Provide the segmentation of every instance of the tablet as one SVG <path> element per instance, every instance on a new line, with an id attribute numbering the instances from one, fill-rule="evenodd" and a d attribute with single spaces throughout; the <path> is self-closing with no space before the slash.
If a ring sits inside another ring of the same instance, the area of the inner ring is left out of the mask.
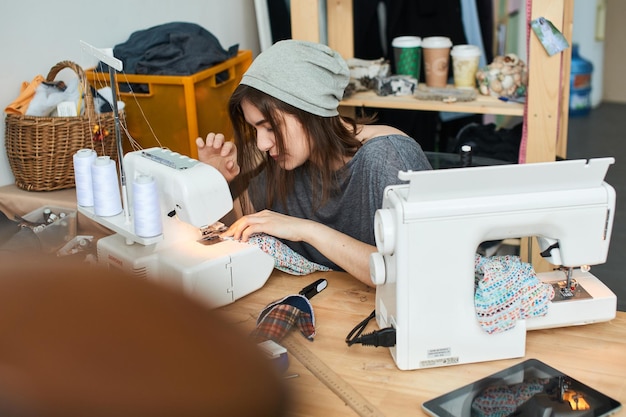
<path id="1" fill-rule="evenodd" d="M 619 402 L 607 396 L 536 359 L 528 359 L 518 364 L 426 402 L 422 406 L 424 411 L 433 417 L 504 417 L 508 416 L 525 417 L 550 417 L 554 416 L 581 417 L 596 417 L 607 416 L 619 410 L 622 406 Z"/>

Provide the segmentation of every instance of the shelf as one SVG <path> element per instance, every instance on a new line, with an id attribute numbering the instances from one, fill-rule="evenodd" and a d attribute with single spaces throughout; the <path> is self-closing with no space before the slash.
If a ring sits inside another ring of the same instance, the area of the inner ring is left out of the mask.
<path id="1" fill-rule="evenodd" d="M 379 96 L 373 91 L 357 92 L 347 99 L 341 100 L 340 105 L 347 107 L 359 107 L 382 108 L 412 110 L 437 111 L 479 114 L 494 114 L 516 116 L 523 116 L 524 108 L 523 104 L 512 102 L 505 102 L 490 96 L 478 95 L 475 101 L 448 103 L 436 100 L 425 100 L 419 99 L 413 96 Z"/>
<path id="2" fill-rule="evenodd" d="M 529 75 L 527 104 L 498 102 L 497 98 L 482 96 L 474 102 L 464 103 L 447 103 L 431 101 L 419 101 L 410 97 L 377 97 L 374 92 L 359 93 L 341 102 L 343 110 L 358 107 L 391 108 L 415 110 L 524 116 L 524 106 L 527 110 L 524 125 L 526 132 L 520 147 L 520 162 L 540 162 L 555 161 L 557 156 L 566 159 L 571 57 L 569 51 L 553 56 L 548 55 L 537 36 L 529 32 L 527 42 L 527 59 Z M 346 59 L 354 57 L 354 0 L 290 0 L 290 11 L 292 38 L 320 42 L 320 21 L 325 20 L 327 44 Z M 526 20 L 530 21 L 542 17 L 554 24 L 571 44 L 573 25 L 573 0 L 538 1 L 526 2 Z M 320 17 L 320 9 L 325 15 Z"/>

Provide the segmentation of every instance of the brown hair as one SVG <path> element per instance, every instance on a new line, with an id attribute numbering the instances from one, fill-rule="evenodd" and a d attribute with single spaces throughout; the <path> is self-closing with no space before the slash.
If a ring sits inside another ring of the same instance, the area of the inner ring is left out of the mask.
<path id="1" fill-rule="evenodd" d="M 294 187 L 294 170 L 283 170 L 275 161 L 257 148 L 255 128 L 249 125 L 245 120 L 241 105 L 245 101 L 253 103 L 270 125 L 275 134 L 276 145 L 282 155 L 285 151 L 284 114 L 292 115 L 299 121 L 307 138 L 310 151 L 309 160 L 302 166 L 310 175 L 313 189 L 318 191 L 313 195 L 316 206 L 322 205 L 333 193 L 337 188 L 339 178 L 334 167 L 343 165 L 344 157 L 352 157 L 362 145 L 357 138 L 357 123 L 370 123 L 374 118 L 367 118 L 356 120 L 345 116 L 321 117 L 299 109 L 247 85 L 239 85 L 229 99 L 229 112 L 234 131 L 234 138 L 238 151 L 238 160 L 245 184 L 253 176 L 265 168 L 267 178 L 265 194 L 267 207 L 277 200 L 284 204 L 289 193 Z M 246 207 L 247 202 L 242 201 L 242 206 Z"/>

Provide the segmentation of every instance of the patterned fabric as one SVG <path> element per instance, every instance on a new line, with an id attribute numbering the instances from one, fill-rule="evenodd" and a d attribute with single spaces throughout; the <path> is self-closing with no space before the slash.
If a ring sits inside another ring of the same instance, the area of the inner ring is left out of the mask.
<path id="1" fill-rule="evenodd" d="M 506 417 L 516 412 L 519 407 L 530 399 L 535 395 L 544 391 L 544 382 L 539 381 L 535 382 L 528 382 L 512 385 L 498 385 L 488 387 L 479 394 L 472 402 L 472 415 L 488 417 Z"/>
<path id="2" fill-rule="evenodd" d="M 304 275 L 312 273 L 316 271 L 330 271 L 330 268 L 310 261 L 276 238 L 265 234 L 257 234 L 250 237 L 248 243 L 258 246 L 261 250 L 270 255 L 275 259 L 275 268 L 287 273 L 294 275 Z"/>
<path id="3" fill-rule="evenodd" d="M 287 296 L 279 300 L 273 302 L 266 306 L 257 319 L 257 327 L 252 331 L 251 335 L 253 339 L 259 342 L 270 339 L 278 343 L 285 337 L 292 327 L 297 326 L 301 333 L 308 339 L 312 340 L 315 335 L 315 319 L 312 306 L 307 298 L 298 294 Z"/>
<path id="4" fill-rule="evenodd" d="M 521 261 L 519 257 L 510 255 L 502 256 L 486 257 L 476 254 L 475 259 L 475 307 L 478 320 L 483 329 L 490 334 L 506 331 L 514 327 L 517 320 L 547 315 L 549 303 L 554 297 L 554 290 L 552 285 L 541 282 L 537 277 L 532 265 Z"/>

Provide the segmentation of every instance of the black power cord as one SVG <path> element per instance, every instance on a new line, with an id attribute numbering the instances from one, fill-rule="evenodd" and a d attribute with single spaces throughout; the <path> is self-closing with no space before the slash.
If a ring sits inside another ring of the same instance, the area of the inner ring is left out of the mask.
<path id="1" fill-rule="evenodd" d="M 358 343 L 366 346 L 383 347 L 391 347 L 396 345 L 396 332 L 393 327 L 389 327 L 361 335 L 367 325 L 375 316 L 375 309 L 369 316 L 362 321 L 350 331 L 345 340 L 348 346 L 351 346 Z"/>

